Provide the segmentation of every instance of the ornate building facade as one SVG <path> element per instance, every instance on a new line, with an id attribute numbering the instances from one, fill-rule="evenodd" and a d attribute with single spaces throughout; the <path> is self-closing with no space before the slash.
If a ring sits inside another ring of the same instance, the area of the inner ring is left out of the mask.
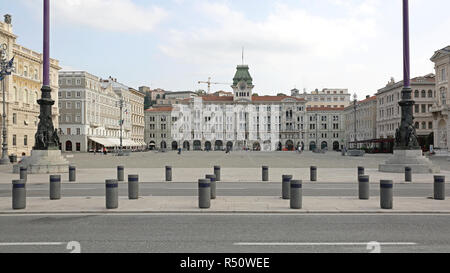
<path id="1" fill-rule="evenodd" d="M 42 79 L 43 71 L 42 67 L 43 63 L 43 55 L 39 53 L 22 46 L 17 43 L 17 37 L 13 32 L 12 21 L 10 16 L 5 16 L 4 22 L 0 22 L 0 44 L 6 44 L 8 48 L 8 54 L 11 59 L 14 55 L 14 62 L 15 72 L 10 76 L 6 76 L 6 120 L 8 135 L 8 150 L 9 154 L 15 154 L 20 156 L 23 153 L 29 156 L 35 142 L 35 136 L 39 120 L 40 108 L 37 101 L 41 96 Z M 58 71 L 61 69 L 57 60 L 50 59 L 50 85 L 52 89 L 52 99 L 56 102 L 52 109 L 52 117 L 55 128 L 58 128 L 58 119 L 59 113 L 58 106 Z M 2 103 L 2 96 L 0 96 L 0 102 Z"/>
<path id="2" fill-rule="evenodd" d="M 435 63 L 436 79 L 436 100 L 431 111 L 433 115 L 434 133 L 434 142 L 436 148 L 450 152 L 450 124 L 449 120 L 450 98 L 450 45 L 444 48 L 435 52 L 431 59 L 431 61 Z"/>

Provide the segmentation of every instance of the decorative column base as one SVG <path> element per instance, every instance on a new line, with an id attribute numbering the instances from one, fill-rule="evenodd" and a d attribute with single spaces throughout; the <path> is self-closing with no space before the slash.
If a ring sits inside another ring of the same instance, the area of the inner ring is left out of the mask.
<path id="1" fill-rule="evenodd" d="M 422 155 L 422 150 L 394 150 L 394 155 L 383 164 L 379 165 L 379 172 L 396 173 L 405 173 L 405 167 L 411 167 L 413 173 L 425 174 L 426 173 L 440 173 L 440 167 L 433 165 L 431 161 L 427 158 Z"/>
<path id="2" fill-rule="evenodd" d="M 45 174 L 64 173 L 68 173 L 69 162 L 62 156 L 60 150 L 32 150 L 31 156 L 24 159 L 21 163 L 14 166 L 13 172 L 18 173 L 20 167 L 27 167 L 29 174 Z"/>

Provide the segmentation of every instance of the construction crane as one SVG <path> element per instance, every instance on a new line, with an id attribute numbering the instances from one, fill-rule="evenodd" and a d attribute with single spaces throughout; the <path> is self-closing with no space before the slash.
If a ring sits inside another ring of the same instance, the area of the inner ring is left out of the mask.
<path id="1" fill-rule="evenodd" d="M 211 85 L 230 85 L 230 83 L 225 83 L 211 82 L 211 77 L 208 77 L 208 81 L 199 81 L 198 84 L 207 84 L 208 86 L 208 94 L 210 94 L 211 90 Z"/>

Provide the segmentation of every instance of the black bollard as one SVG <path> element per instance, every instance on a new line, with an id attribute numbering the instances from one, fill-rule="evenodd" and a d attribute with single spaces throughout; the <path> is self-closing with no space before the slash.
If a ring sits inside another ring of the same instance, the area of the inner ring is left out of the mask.
<path id="1" fill-rule="evenodd" d="M 117 209 L 118 207 L 118 180 L 112 179 L 108 180 L 107 179 L 105 183 L 106 189 L 106 208 L 109 209 Z"/>
<path id="2" fill-rule="evenodd" d="M 208 179 L 199 179 L 198 182 L 198 194 L 199 208 L 204 209 L 210 208 L 211 192 L 210 184 L 210 180 Z"/>
<path id="3" fill-rule="evenodd" d="M 317 167 L 315 166 L 311 166 L 310 169 L 310 181 L 317 181 Z"/>
<path id="4" fill-rule="evenodd" d="M 118 166 L 117 169 L 117 181 L 122 182 L 124 181 L 124 166 Z"/>
<path id="5" fill-rule="evenodd" d="M 434 189 L 433 187 L 434 195 L 434 199 L 437 200 L 445 200 L 445 176 L 434 176 Z"/>
<path id="6" fill-rule="evenodd" d="M 50 175 L 50 200 L 60 200 L 61 198 L 61 176 L 59 175 Z"/>
<path id="7" fill-rule="evenodd" d="M 364 200 L 369 200 L 370 196 L 370 189 L 369 176 L 367 175 L 360 175 L 362 176 L 358 176 L 358 183 L 359 195 L 359 199 Z"/>
<path id="8" fill-rule="evenodd" d="M 293 209 L 301 209 L 302 207 L 302 181 L 300 180 L 291 180 L 290 185 L 290 208 Z"/>
<path id="9" fill-rule="evenodd" d="M 290 199 L 290 184 L 293 177 L 292 175 L 282 175 L 282 199 Z"/>
<path id="10" fill-rule="evenodd" d="M 361 166 L 357 166 L 359 167 L 356 169 L 358 169 L 357 174 L 359 176 L 366 174 L 365 173 L 365 168 Z"/>
<path id="11" fill-rule="evenodd" d="M 214 173 L 216 176 L 216 180 L 217 182 L 221 181 L 221 167 L 219 166 L 214 166 Z"/>
<path id="12" fill-rule="evenodd" d="M 130 200 L 135 200 L 139 198 L 139 176 L 137 175 L 128 175 L 128 196 Z"/>
<path id="13" fill-rule="evenodd" d="M 12 207 L 14 210 L 19 209 L 25 209 L 26 207 L 26 182 L 22 180 L 13 180 L 12 183 Z"/>
<path id="14" fill-rule="evenodd" d="M 266 182 L 269 181 L 269 167 L 267 166 L 262 166 L 262 181 Z"/>
<path id="15" fill-rule="evenodd" d="M 172 167 L 170 166 L 166 166 L 165 169 L 165 179 L 167 182 L 171 182 L 172 180 Z"/>
<path id="16" fill-rule="evenodd" d="M 69 182 L 75 182 L 76 180 L 76 167 L 74 166 L 69 166 Z"/>
<path id="17" fill-rule="evenodd" d="M 411 167 L 405 167 L 405 182 L 412 182 L 412 171 Z"/>
<path id="18" fill-rule="evenodd" d="M 392 209 L 393 207 L 393 181 L 391 180 L 381 180 L 380 183 L 380 205 L 382 209 Z"/>

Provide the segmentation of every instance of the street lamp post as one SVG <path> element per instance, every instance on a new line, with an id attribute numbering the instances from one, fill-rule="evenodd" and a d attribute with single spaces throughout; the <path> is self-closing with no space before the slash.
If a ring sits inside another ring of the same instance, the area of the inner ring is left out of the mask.
<path id="1" fill-rule="evenodd" d="M 420 149 L 415 128 L 413 125 L 413 106 L 415 103 L 411 96 L 412 90 L 410 86 L 410 55 L 409 32 L 409 0 L 403 0 L 403 60 L 404 82 L 403 88 L 401 92 L 402 98 L 399 104 L 401 108 L 401 121 L 400 128 L 396 129 L 395 144 L 395 150 L 416 150 Z"/>
<path id="2" fill-rule="evenodd" d="M 118 155 L 121 156 L 123 155 L 123 120 L 123 110 L 124 102 L 123 98 L 121 98 L 118 103 L 118 105 L 120 109 L 120 122 L 119 120 L 120 128 L 120 149 Z"/>
<path id="3" fill-rule="evenodd" d="M 3 137 L 2 146 L 2 155 L 0 161 L 0 165 L 6 165 L 10 163 L 8 156 L 7 132 L 7 128 L 6 119 L 7 118 L 6 111 L 6 76 L 11 74 L 14 70 L 13 63 L 14 58 L 8 61 L 8 46 L 4 43 L 0 48 L 0 81 L 2 81 L 2 97 L 3 101 L 2 102 L 3 106 L 2 123 L 2 139 Z"/>
<path id="4" fill-rule="evenodd" d="M 357 142 L 357 112 L 357 94 L 355 93 L 353 97 L 354 97 L 354 141 L 355 149 L 359 148 L 358 147 Z"/>

